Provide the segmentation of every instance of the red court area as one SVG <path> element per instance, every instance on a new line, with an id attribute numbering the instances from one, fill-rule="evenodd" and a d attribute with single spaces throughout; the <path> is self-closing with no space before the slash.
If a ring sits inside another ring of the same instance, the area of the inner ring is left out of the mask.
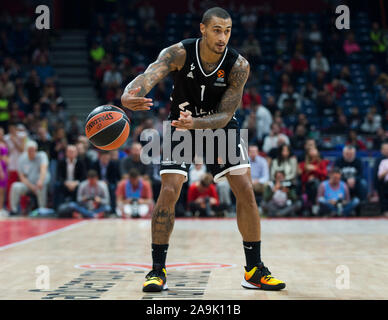
<path id="1" fill-rule="evenodd" d="M 42 235 L 52 231 L 58 230 L 81 221 L 78 219 L 55 220 L 53 219 L 39 219 L 35 220 L 29 219 L 19 219 L 17 220 L 8 220 L 0 221 L 0 247 L 24 240 L 33 237 Z"/>

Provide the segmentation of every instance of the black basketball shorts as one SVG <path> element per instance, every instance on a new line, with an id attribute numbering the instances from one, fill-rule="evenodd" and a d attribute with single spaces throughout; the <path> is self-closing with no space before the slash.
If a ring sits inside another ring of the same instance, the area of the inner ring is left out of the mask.
<path id="1" fill-rule="evenodd" d="M 160 175 L 171 173 L 175 173 L 184 175 L 187 181 L 190 167 L 198 157 L 202 158 L 203 163 L 207 165 L 207 171 L 213 175 L 215 183 L 226 179 L 225 175 L 228 173 L 233 174 L 242 174 L 250 166 L 248 154 L 247 138 L 242 135 L 239 129 L 228 125 L 224 128 L 215 130 L 192 130 L 178 131 L 178 135 L 174 136 L 176 128 L 171 126 L 171 135 L 164 133 L 163 140 L 162 156 L 160 170 Z M 187 137 L 191 136 L 191 141 Z M 182 135 L 180 138 L 176 136 Z"/>

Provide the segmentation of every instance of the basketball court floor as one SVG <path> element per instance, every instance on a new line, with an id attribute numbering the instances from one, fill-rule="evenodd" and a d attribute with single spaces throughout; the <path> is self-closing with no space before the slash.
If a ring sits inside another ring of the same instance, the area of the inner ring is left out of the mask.
<path id="1" fill-rule="evenodd" d="M 241 238 L 234 219 L 177 219 L 171 240 L 167 260 L 168 284 L 170 289 L 162 293 L 143 293 L 141 289 L 143 280 L 151 265 L 150 248 L 150 219 L 132 220 L 113 219 L 97 220 L 82 220 L 28 219 L 0 219 L 0 299 L 199 299 L 232 299 L 388 299 L 388 218 L 355 219 L 262 219 L 262 258 L 273 274 L 287 283 L 286 290 L 275 292 L 243 289 L 240 285 L 243 274 L 244 257 Z"/>

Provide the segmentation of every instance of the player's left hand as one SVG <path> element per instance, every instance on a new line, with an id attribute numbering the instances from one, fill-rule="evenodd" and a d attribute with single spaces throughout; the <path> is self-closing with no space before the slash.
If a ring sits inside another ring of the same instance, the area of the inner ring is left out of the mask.
<path id="1" fill-rule="evenodd" d="M 187 110 L 188 111 L 180 111 L 180 118 L 179 116 L 178 120 L 173 120 L 171 124 L 173 126 L 177 128 L 177 129 L 188 130 L 193 129 L 194 127 L 194 121 L 192 116 L 190 115 L 192 114 L 191 112 Z"/>

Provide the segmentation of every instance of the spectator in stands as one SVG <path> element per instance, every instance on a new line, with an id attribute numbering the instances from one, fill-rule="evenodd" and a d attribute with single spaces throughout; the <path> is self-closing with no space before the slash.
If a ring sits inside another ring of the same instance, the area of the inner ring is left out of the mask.
<path id="1" fill-rule="evenodd" d="M 42 96 L 39 100 L 39 101 L 42 105 L 42 109 L 45 113 L 50 110 L 52 113 L 53 111 L 52 105 L 55 104 L 58 110 L 61 110 L 65 107 L 65 103 L 64 99 L 59 93 L 57 89 L 53 80 L 51 79 L 47 79 L 46 82 L 45 86 L 43 88 L 43 92 Z"/>
<path id="2" fill-rule="evenodd" d="M 312 59 L 311 57 L 310 66 L 310 71 L 312 72 L 316 72 L 321 71 L 325 73 L 327 73 L 330 71 L 330 67 L 327 58 L 322 55 L 322 52 L 318 51 L 318 53 L 317 51 Z"/>
<path id="3" fill-rule="evenodd" d="M 12 98 L 15 93 L 15 86 L 13 82 L 9 79 L 9 75 L 8 72 L 4 72 L 0 74 L 0 96 L 8 100 Z"/>
<path id="4" fill-rule="evenodd" d="M 25 86 L 25 87 L 27 91 L 27 96 L 30 103 L 32 104 L 38 101 L 40 97 L 42 88 L 42 83 L 35 69 L 32 69 L 29 74 L 26 81 Z"/>
<path id="5" fill-rule="evenodd" d="M 335 117 L 331 126 L 324 131 L 328 134 L 342 134 L 347 132 L 348 124 L 347 118 L 345 114 L 341 114 L 337 116 L 339 117 Z"/>
<path id="6" fill-rule="evenodd" d="M 350 110 L 350 114 L 348 118 L 349 128 L 354 130 L 358 131 L 361 125 L 361 121 L 362 121 L 360 114 L 359 109 L 357 106 L 353 106 Z"/>
<path id="7" fill-rule="evenodd" d="M 271 167 L 270 171 L 271 175 L 271 180 L 276 180 L 275 177 L 276 172 L 281 171 L 284 175 L 283 179 L 286 181 L 292 182 L 294 185 L 296 182 L 298 165 L 296 157 L 292 153 L 291 149 L 289 145 L 283 145 L 278 148 L 278 152 L 277 156 L 271 163 Z"/>
<path id="8" fill-rule="evenodd" d="M 262 100 L 260 94 L 258 93 L 256 88 L 252 87 L 251 88 L 245 89 L 245 91 L 242 98 L 242 102 L 243 108 L 249 108 L 252 104 L 254 105 L 258 105 L 262 103 Z"/>
<path id="9" fill-rule="evenodd" d="M 262 54 L 261 52 L 261 48 L 259 42 L 255 37 L 253 33 L 250 33 L 246 39 L 245 39 L 241 48 L 242 51 L 245 55 L 249 61 L 252 61 L 252 63 L 257 63 L 259 60 Z"/>
<path id="10" fill-rule="evenodd" d="M 290 84 L 285 92 L 284 92 L 279 96 L 278 103 L 278 104 L 280 111 L 281 109 L 282 115 L 286 115 L 286 116 L 294 114 L 301 109 L 301 97 L 299 93 L 295 91 L 293 86 L 291 85 Z"/>
<path id="11" fill-rule="evenodd" d="M 374 106 L 374 109 L 368 112 L 366 116 L 364 121 L 361 126 L 361 130 L 363 133 L 370 134 L 375 134 L 377 131 L 381 126 L 381 116 L 376 113 L 376 109 Z"/>
<path id="12" fill-rule="evenodd" d="M 334 32 L 330 35 L 326 44 L 325 49 L 326 56 L 330 55 L 331 56 L 336 59 L 340 58 L 344 55 L 343 46 L 343 42 L 341 38 L 341 34 L 336 30 L 336 32 Z"/>
<path id="13" fill-rule="evenodd" d="M 6 193 L 8 181 L 8 160 L 9 162 L 8 153 L 8 148 L 4 138 L 4 129 L 0 127 L 0 217 L 8 216 L 8 211 L 6 210 L 4 206 L 6 198 Z"/>
<path id="14" fill-rule="evenodd" d="M 251 166 L 251 174 L 254 192 L 255 192 L 255 195 L 259 196 L 262 194 L 265 184 L 270 180 L 269 168 L 267 160 L 263 157 L 259 155 L 259 148 L 255 145 L 250 145 L 248 149 L 248 155 L 250 160 Z"/>
<path id="15" fill-rule="evenodd" d="M 146 165 L 142 162 L 140 157 L 142 148 L 141 144 L 137 142 L 134 142 L 131 147 L 130 154 L 129 156 L 122 159 L 120 164 L 120 168 L 121 176 L 123 177 L 128 173 L 131 168 L 136 168 L 140 173 L 140 175 L 149 177 L 152 176 L 151 168 L 153 167 Z"/>
<path id="16" fill-rule="evenodd" d="M 265 137 L 262 149 L 266 154 L 270 154 L 271 150 L 276 150 L 280 145 L 285 144 L 290 145 L 289 138 L 285 135 L 281 133 L 280 132 L 279 124 L 273 123 L 271 125 L 271 131 L 269 135 Z"/>
<path id="17" fill-rule="evenodd" d="M 333 95 L 334 99 L 339 100 L 340 100 L 342 96 L 346 91 L 346 87 L 336 78 L 334 78 L 331 82 L 327 84 L 325 89 L 329 94 Z"/>
<path id="18" fill-rule="evenodd" d="M 295 51 L 294 55 L 290 62 L 292 66 L 293 72 L 298 76 L 300 76 L 304 74 L 308 71 L 308 63 L 299 51 Z"/>
<path id="19" fill-rule="evenodd" d="M 271 129 L 271 125 L 273 121 L 272 116 L 270 112 L 264 105 L 260 104 L 257 105 L 256 114 L 256 131 L 257 139 L 258 141 L 262 141 L 264 137 L 268 135 L 270 133 Z"/>
<path id="20" fill-rule="evenodd" d="M 90 148 L 91 144 L 87 137 L 84 135 L 82 135 L 78 137 L 77 144 L 78 153 L 81 158 L 86 157 L 84 160 L 86 161 L 87 167 L 90 167 L 92 163 L 98 160 L 98 153 L 94 147 Z M 83 144 L 83 148 L 79 147 L 78 145 L 79 143 Z"/>
<path id="21" fill-rule="evenodd" d="M 103 83 L 106 88 L 116 88 L 120 86 L 122 81 L 122 77 L 121 74 L 117 68 L 117 64 L 113 63 L 111 69 L 106 71 L 105 72 L 103 78 Z"/>
<path id="22" fill-rule="evenodd" d="M 26 145 L 26 151 L 18 158 L 18 173 L 20 182 L 14 182 L 10 190 L 11 212 L 12 215 L 16 215 L 18 211 L 19 202 L 22 195 L 30 193 L 36 196 L 37 198 L 39 208 L 45 208 L 47 203 L 47 189 L 50 178 L 50 174 L 48 171 L 48 158 L 45 152 L 41 151 L 37 151 L 38 146 L 36 142 L 32 140 L 29 140 Z"/>
<path id="23" fill-rule="evenodd" d="M 370 33 L 370 39 L 372 42 L 372 51 L 374 55 L 375 59 L 383 71 L 386 72 L 387 53 L 388 45 L 388 40 L 384 31 L 385 30 L 382 30 L 377 22 L 372 23 L 372 29 Z"/>
<path id="24" fill-rule="evenodd" d="M 68 143 L 73 144 L 77 142 L 78 137 L 82 134 L 84 129 L 83 126 L 82 122 L 78 119 L 77 115 L 71 115 L 70 117 L 70 121 L 67 121 L 65 127 L 66 133 L 67 131 L 67 136 L 66 136 Z"/>
<path id="25" fill-rule="evenodd" d="M 321 181 L 325 180 L 327 176 L 327 167 L 328 161 L 321 158 L 319 153 L 316 147 L 311 147 L 306 149 L 306 156 L 304 161 L 299 164 L 298 172 L 301 177 L 302 192 L 306 194 L 307 198 L 307 205 L 312 205 L 315 203 L 317 192 L 318 187 Z"/>
<path id="26" fill-rule="evenodd" d="M 349 67 L 345 65 L 346 66 L 343 66 L 338 76 L 339 82 L 340 80 L 341 85 L 346 86 L 348 86 L 353 82 Z"/>
<path id="27" fill-rule="evenodd" d="M 354 129 L 352 129 L 348 131 L 348 133 L 346 143 L 346 145 L 351 145 L 355 146 L 358 150 L 365 150 L 367 149 L 365 144 L 362 140 L 358 138 L 357 133 Z"/>
<path id="28" fill-rule="evenodd" d="M 219 198 L 216 187 L 213 182 L 212 174 L 204 174 L 200 180 L 190 185 L 188 190 L 187 201 L 188 207 L 191 212 L 194 216 L 211 217 L 209 216 L 220 215 L 218 214 L 226 208 L 220 205 Z"/>
<path id="29" fill-rule="evenodd" d="M 278 58 L 273 68 L 273 70 L 276 76 L 279 76 L 284 70 L 284 68 L 285 64 L 283 59 L 279 58 Z"/>
<path id="30" fill-rule="evenodd" d="M 83 142 L 79 141 L 78 140 L 76 144 L 77 152 L 79 160 L 84 162 L 86 170 L 88 171 L 91 168 L 93 161 L 87 156 L 85 146 Z"/>
<path id="31" fill-rule="evenodd" d="M 247 9 L 247 10 L 241 13 L 241 18 L 240 20 L 243 27 L 246 32 L 254 32 L 257 24 L 258 17 L 256 13 L 252 10 Z"/>
<path id="32" fill-rule="evenodd" d="M 112 159 L 112 152 L 108 151 L 99 151 L 99 159 L 93 163 L 90 167 L 96 171 L 100 180 L 105 182 L 108 188 L 110 197 L 110 206 L 113 212 L 115 212 L 116 204 L 116 197 L 115 193 L 118 183 L 120 179 L 120 171 L 119 164 L 118 160 Z"/>
<path id="33" fill-rule="evenodd" d="M 307 132 L 309 132 L 311 128 L 309 121 L 305 113 L 300 113 L 299 112 L 297 121 L 294 127 L 296 131 L 296 127 L 299 125 L 301 125 L 305 127 Z"/>
<path id="34" fill-rule="evenodd" d="M 329 92 L 325 92 L 321 94 L 318 94 L 317 101 L 317 108 L 319 115 L 322 120 L 322 117 L 333 116 L 335 113 L 338 106 L 336 102 L 335 103 L 335 98 L 333 94 L 330 94 Z"/>
<path id="35" fill-rule="evenodd" d="M 105 51 L 103 47 L 99 44 L 95 42 L 92 44 L 92 48 L 90 50 L 90 55 L 94 63 L 100 63 L 104 57 L 105 55 Z"/>
<path id="36" fill-rule="evenodd" d="M 357 197 L 359 200 L 363 201 L 366 199 L 368 191 L 367 183 L 363 177 L 363 168 L 361 160 L 358 158 L 356 158 L 356 147 L 349 145 L 344 147 L 342 153 L 342 157 L 338 158 L 335 162 L 334 166 L 340 169 L 341 173 L 341 179 L 346 183 L 348 188 L 350 192 L 350 196 L 353 198 Z"/>
<path id="37" fill-rule="evenodd" d="M 290 142 L 292 149 L 297 150 L 303 150 L 306 138 L 307 133 L 306 128 L 304 125 L 300 124 L 296 126 L 295 133 L 292 137 L 291 136 Z"/>
<path id="38" fill-rule="evenodd" d="M 359 200 L 357 198 L 351 199 L 349 191 L 347 185 L 341 179 L 341 172 L 339 168 L 334 167 L 334 168 L 330 170 L 329 179 L 322 182 L 319 186 L 317 197 L 317 202 L 319 203 L 320 215 L 341 216 L 347 216 L 354 215 L 354 210 L 357 206 L 359 204 Z"/>
<path id="39" fill-rule="evenodd" d="M 289 45 L 286 33 L 280 33 L 280 34 L 276 41 L 275 45 L 275 49 L 278 56 L 280 56 L 284 54 L 288 51 L 288 45 Z"/>
<path id="40" fill-rule="evenodd" d="M 322 42 L 322 34 L 318 27 L 319 26 L 315 23 L 314 22 L 311 26 L 311 29 L 308 35 L 308 39 L 312 44 L 317 45 L 321 44 Z"/>
<path id="41" fill-rule="evenodd" d="M 292 45 L 293 50 L 294 52 L 296 51 L 301 53 L 302 55 L 305 51 L 306 47 L 306 38 L 304 34 L 304 32 L 297 31 L 293 42 Z"/>
<path id="42" fill-rule="evenodd" d="M 250 144 L 254 144 L 259 142 L 258 139 L 257 128 L 258 130 L 256 114 L 255 108 L 256 108 L 257 110 L 258 106 L 253 108 L 253 109 L 245 118 L 241 128 L 249 130 L 248 131 L 248 143 Z"/>
<path id="43" fill-rule="evenodd" d="M 109 204 L 110 201 L 108 189 L 104 181 L 98 181 L 98 176 L 97 172 L 93 170 L 89 170 L 87 173 L 87 180 L 81 182 L 78 188 L 77 193 L 77 201 L 69 204 L 71 209 L 75 211 L 85 218 L 94 218 L 105 217 L 103 216 L 111 211 Z"/>
<path id="44" fill-rule="evenodd" d="M 368 90 L 373 90 L 377 80 L 379 76 L 379 73 L 377 69 L 375 64 L 372 64 L 368 66 L 366 77 L 366 82 Z"/>
<path id="45" fill-rule="evenodd" d="M 385 131 L 381 126 L 377 131 L 375 136 L 373 140 L 373 149 L 376 150 L 380 149 L 380 147 L 387 139 L 388 141 L 388 131 Z"/>
<path id="46" fill-rule="evenodd" d="M 54 208 L 58 208 L 58 206 L 64 202 L 71 201 L 76 201 L 77 189 L 80 183 L 86 179 L 87 171 L 85 163 L 77 158 L 78 154 L 77 149 L 75 145 L 67 145 L 66 150 L 66 154 L 65 158 L 58 161 L 56 179 L 55 185 L 54 204 Z"/>
<path id="47" fill-rule="evenodd" d="M 282 93 L 287 91 L 288 87 L 292 85 L 291 81 L 290 77 L 291 78 L 289 74 L 285 73 L 284 73 L 280 75 L 280 80 L 277 85 L 276 91 L 278 92 L 282 92 Z"/>
<path id="48" fill-rule="evenodd" d="M 203 164 L 203 161 L 197 157 L 196 156 L 195 163 L 190 166 L 188 177 L 188 181 L 189 185 L 190 185 L 195 182 L 199 181 L 201 177 L 205 174 L 207 169 L 205 164 Z"/>
<path id="49" fill-rule="evenodd" d="M 298 198 L 295 190 L 292 186 L 291 182 L 285 179 L 285 173 L 280 170 L 275 172 L 274 177 L 274 182 L 270 181 L 265 187 L 263 195 L 263 201 L 261 205 L 265 213 L 270 217 L 276 217 L 295 216 L 297 211 L 301 208 L 301 202 Z"/>
<path id="50" fill-rule="evenodd" d="M 308 81 L 310 82 L 306 82 L 306 84 L 302 87 L 301 92 L 301 99 L 304 100 L 314 101 L 315 102 L 317 95 L 317 90 L 314 86 L 312 82 Z"/>
<path id="51" fill-rule="evenodd" d="M 48 60 L 45 56 L 41 56 L 39 60 L 39 65 L 36 66 L 35 69 L 42 83 L 45 83 L 46 79 L 56 76 L 54 70 L 51 65 L 48 64 Z"/>
<path id="52" fill-rule="evenodd" d="M 356 42 L 354 33 L 353 32 L 349 32 L 348 35 L 347 35 L 343 45 L 343 49 L 346 55 L 348 56 L 361 51 L 361 49 L 357 42 Z"/>
<path id="53" fill-rule="evenodd" d="M 135 168 L 131 168 L 128 173 L 128 178 L 120 182 L 117 187 L 116 194 L 117 203 L 116 210 L 117 215 L 123 217 L 129 216 L 134 218 L 143 217 L 147 215 L 151 212 L 153 203 L 153 199 L 152 190 L 150 183 L 146 180 L 140 177 L 140 172 Z"/>
<path id="54" fill-rule="evenodd" d="M 289 137 L 290 137 L 293 135 L 293 131 L 292 128 L 290 128 L 284 123 L 283 118 L 280 114 L 280 112 L 274 116 L 274 118 L 273 122 L 277 124 L 279 124 L 278 125 L 280 129 L 280 133 L 284 134 Z"/>
<path id="55" fill-rule="evenodd" d="M 11 195 L 10 194 L 11 187 L 14 182 L 19 181 L 18 168 L 18 161 L 25 149 L 25 144 L 27 139 L 27 135 L 24 132 L 18 131 L 16 123 L 10 123 L 8 128 L 9 132 L 4 138 L 8 148 L 9 154 L 8 176 L 7 195 Z M 10 209 L 10 198 L 8 198 L 9 207 Z"/>
<path id="56" fill-rule="evenodd" d="M 274 115 L 279 109 L 279 108 L 276 101 L 275 97 L 272 95 L 268 95 L 267 98 L 266 104 L 265 105 L 266 107 L 270 112 L 273 117 Z"/>
<path id="57" fill-rule="evenodd" d="M 373 175 L 374 187 L 378 194 L 382 212 L 388 211 L 388 200 L 387 202 L 388 197 L 385 190 L 388 190 L 386 182 L 386 177 L 387 177 L 384 167 L 386 164 L 380 168 L 380 164 L 384 161 L 388 160 L 388 139 L 381 144 L 380 152 L 381 156 L 375 160 Z"/>
<path id="58" fill-rule="evenodd" d="M 388 159 L 383 159 L 385 160 L 382 160 L 378 168 L 378 178 L 382 187 L 381 186 L 382 194 L 381 192 L 382 197 L 380 198 L 381 208 L 384 216 L 388 217 L 388 200 L 387 202 L 388 196 Z"/>

